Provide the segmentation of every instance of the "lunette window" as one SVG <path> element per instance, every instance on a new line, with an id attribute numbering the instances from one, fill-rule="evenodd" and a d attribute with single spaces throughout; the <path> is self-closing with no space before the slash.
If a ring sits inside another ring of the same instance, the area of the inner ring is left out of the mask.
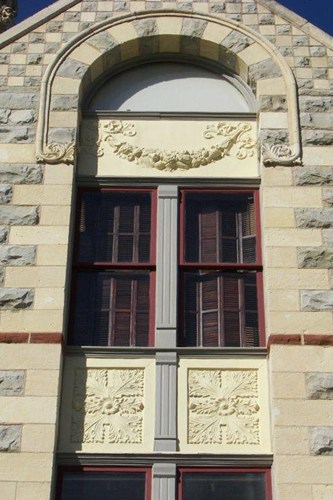
<path id="1" fill-rule="evenodd" d="M 180 192 L 180 217 L 179 232 L 180 254 L 179 344 L 184 346 L 211 347 L 221 347 L 258 346 L 263 328 L 259 305 L 262 294 L 261 275 L 262 270 L 259 239 L 258 192 L 251 190 L 184 190 Z M 155 225 L 156 203 L 156 192 L 152 190 L 107 189 L 99 190 L 80 190 L 76 245 L 73 274 L 73 309 L 70 343 L 77 345 L 144 346 L 153 345 L 156 229 Z"/>

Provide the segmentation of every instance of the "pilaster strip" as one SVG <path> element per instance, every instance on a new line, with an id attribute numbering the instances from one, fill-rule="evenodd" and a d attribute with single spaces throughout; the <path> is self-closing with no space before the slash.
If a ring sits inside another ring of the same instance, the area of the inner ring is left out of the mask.
<path id="1" fill-rule="evenodd" d="M 167 451 L 169 452 L 177 450 L 177 352 L 160 352 L 156 354 L 156 407 L 155 428 L 154 451 Z"/>
<path id="2" fill-rule="evenodd" d="M 153 465 L 153 489 L 152 500 L 175 500 L 176 496 L 176 465 L 168 463 L 159 463 Z"/>

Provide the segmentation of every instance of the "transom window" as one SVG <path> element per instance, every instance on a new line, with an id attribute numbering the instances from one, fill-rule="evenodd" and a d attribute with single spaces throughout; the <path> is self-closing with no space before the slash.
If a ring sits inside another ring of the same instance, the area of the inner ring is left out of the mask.
<path id="1" fill-rule="evenodd" d="M 76 243 L 73 268 L 73 298 L 69 342 L 76 345 L 129 346 L 135 347 L 154 345 L 156 216 L 156 191 L 149 189 L 89 189 L 80 191 Z M 238 191 L 214 190 L 184 190 L 180 192 L 179 248 L 179 287 L 178 307 L 179 313 L 178 344 L 189 347 L 254 347 L 260 344 L 261 317 L 258 306 L 261 295 L 261 264 L 258 240 L 257 191 L 248 190 Z"/>

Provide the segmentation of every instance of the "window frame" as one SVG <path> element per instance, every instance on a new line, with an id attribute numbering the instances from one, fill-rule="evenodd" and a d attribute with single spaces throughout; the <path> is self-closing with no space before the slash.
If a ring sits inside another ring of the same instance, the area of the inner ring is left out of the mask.
<path id="1" fill-rule="evenodd" d="M 77 278 L 80 271 L 97 271 L 118 270 L 137 271 L 144 270 L 149 271 L 149 285 L 150 289 L 149 308 L 149 321 L 148 344 L 146 347 L 150 347 L 154 346 L 154 340 L 156 292 L 156 245 L 157 241 L 156 237 L 157 229 L 157 187 L 143 187 L 114 186 L 110 187 L 77 187 L 75 226 L 73 250 L 70 299 L 71 311 L 68 324 L 69 326 L 67 344 L 71 346 L 78 346 L 74 341 L 75 308 L 76 300 Z M 80 263 L 78 259 L 79 252 L 80 226 L 80 213 L 82 204 L 83 194 L 88 192 L 105 193 L 113 192 L 118 193 L 145 193 L 150 194 L 151 204 L 151 222 L 150 245 L 150 261 L 147 263 L 113 262 L 107 262 L 97 261 Z M 120 347 L 111 345 L 101 346 L 97 344 L 92 347 L 104 347 L 115 348 Z M 133 346 L 129 345 L 123 347 L 129 347 L 134 348 L 139 346 Z M 91 344 L 82 344 L 85 346 L 91 347 Z"/>
<path id="2" fill-rule="evenodd" d="M 257 296 L 258 319 L 259 339 L 259 345 L 254 347 L 264 347 L 266 344 L 264 314 L 263 287 L 263 271 L 261 241 L 260 206 L 260 195 L 259 188 L 204 188 L 200 189 L 196 188 L 179 187 L 179 233 L 178 240 L 179 246 L 178 269 L 178 278 L 180 294 L 178 302 L 178 346 L 184 347 L 184 329 L 185 307 L 184 299 L 185 293 L 185 284 L 184 276 L 186 271 L 211 270 L 222 271 L 254 271 L 256 274 Z M 254 218 L 256 242 L 256 262 L 252 263 L 217 263 L 185 262 L 185 218 L 186 194 L 192 194 L 230 194 L 235 196 L 244 194 L 253 195 L 254 203 Z M 193 349 L 205 349 L 205 346 L 193 346 Z M 225 346 L 216 346 L 211 349 L 225 348 L 229 348 Z M 245 348 L 248 346 L 240 346 L 234 348 Z"/>
<path id="3" fill-rule="evenodd" d="M 230 473 L 235 474 L 251 473 L 264 475 L 266 490 L 265 500 L 273 500 L 272 492 L 271 468 L 255 467 L 206 467 L 202 466 L 198 467 L 188 467 L 178 467 L 177 494 L 177 500 L 184 500 L 183 489 L 183 480 L 184 474 L 189 473 L 213 473 L 226 474 Z"/>
<path id="4" fill-rule="evenodd" d="M 152 471 L 151 467 L 138 467 L 116 466 L 59 466 L 57 472 L 57 484 L 56 489 L 55 500 L 61 500 L 62 496 L 62 491 L 63 479 L 65 472 L 97 472 L 102 474 L 111 472 L 120 473 L 145 473 L 145 496 L 144 500 L 152 500 L 151 496 L 152 488 Z"/>

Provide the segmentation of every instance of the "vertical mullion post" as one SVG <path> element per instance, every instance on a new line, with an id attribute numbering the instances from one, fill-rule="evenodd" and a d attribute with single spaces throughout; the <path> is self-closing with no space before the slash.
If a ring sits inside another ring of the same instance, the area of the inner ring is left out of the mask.
<path id="1" fill-rule="evenodd" d="M 158 463 L 153 465 L 153 483 L 152 487 L 153 489 L 152 500 L 176 500 L 176 465 L 167 463 Z"/>
<path id="2" fill-rule="evenodd" d="M 161 352 L 156 354 L 156 397 L 155 428 L 154 451 L 177 451 L 177 352 Z"/>

